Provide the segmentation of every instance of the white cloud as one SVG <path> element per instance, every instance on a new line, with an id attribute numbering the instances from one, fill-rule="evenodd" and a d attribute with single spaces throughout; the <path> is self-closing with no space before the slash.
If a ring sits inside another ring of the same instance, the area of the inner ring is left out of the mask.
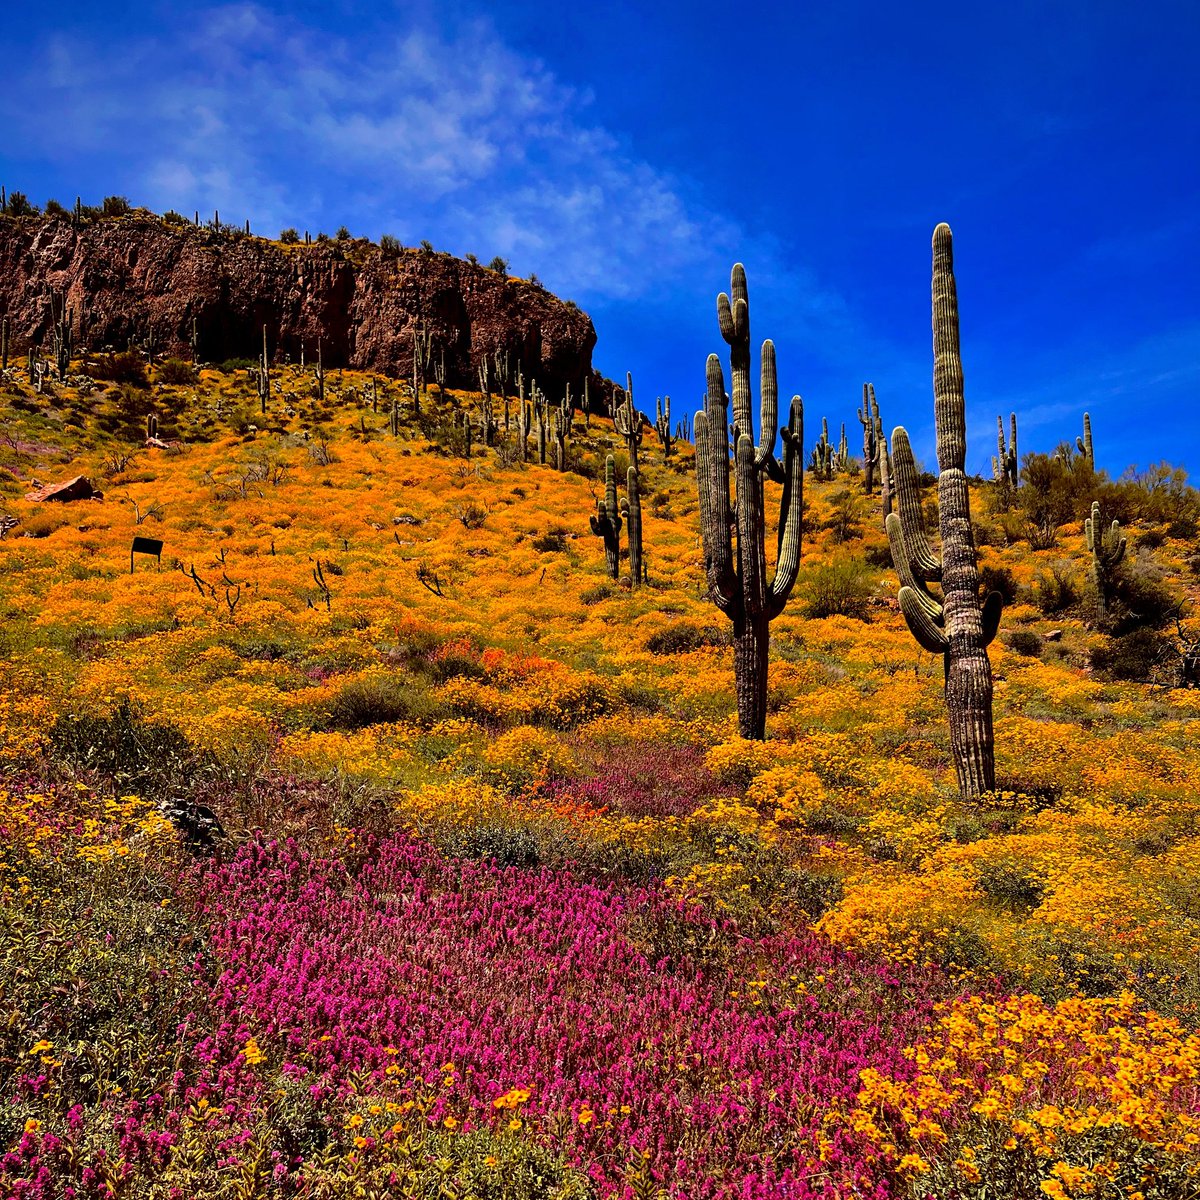
<path id="1" fill-rule="evenodd" d="M 115 46 L 90 44 L 61 32 L 44 45 L 29 75 L 45 80 L 43 113 L 22 112 L 10 122 L 40 153 L 71 163 L 98 152 L 131 197 L 158 209 L 220 211 L 232 221 L 248 215 L 259 230 L 289 225 L 317 229 L 347 222 L 355 232 L 393 232 L 412 242 L 424 237 L 458 253 L 504 254 L 518 273 L 538 272 L 550 287 L 586 301 L 661 295 L 683 276 L 711 266 L 717 282 L 733 257 L 745 257 L 751 240 L 733 223 L 690 195 L 688 185 L 642 160 L 611 133 L 587 120 L 587 96 L 562 83 L 538 61 L 512 52 L 487 20 L 467 21 L 449 33 L 418 27 L 378 41 L 329 36 L 252 3 L 201 10 L 188 21 L 187 32 L 167 31 Z M 805 305 L 815 311 L 830 298 L 810 287 Z"/>

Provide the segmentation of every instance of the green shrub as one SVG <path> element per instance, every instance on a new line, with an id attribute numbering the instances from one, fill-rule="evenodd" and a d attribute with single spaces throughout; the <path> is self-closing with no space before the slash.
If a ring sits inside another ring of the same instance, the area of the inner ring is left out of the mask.
<path id="1" fill-rule="evenodd" d="M 116 195 L 104 197 L 101 208 L 102 215 L 106 217 L 122 217 L 129 213 L 131 207 L 127 197 Z"/>
<path id="2" fill-rule="evenodd" d="M 1109 638 L 1105 643 L 1092 651 L 1090 657 L 1092 668 L 1101 674 L 1115 680 L 1150 682 L 1156 671 L 1170 657 L 1171 643 L 1166 637 L 1152 629 L 1142 628 Z"/>
<path id="3" fill-rule="evenodd" d="M 348 681 L 326 704 L 323 720 L 328 728 L 340 730 L 355 730 L 378 724 L 409 722 L 420 724 L 432 723 L 445 715 L 444 710 L 428 692 L 407 677 L 398 675 L 367 675 Z"/>
<path id="4" fill-rule="evenodd" d="M 998 592 L 1003 598 L 1005 605 L 1011 605 L 1018 596 L 1019 586 L 1011 571 L 1007 568 L 990 565 L 981 566 L 978 572 L 978 576 L 981 594 L 985 596 L 993 591 Z"/>
<path id="5" fill-rule="evenodd" d="M 579 595 L 582 605 L 589 606 L 610 598 L 616 594 L 616 589 L 608 583 L 603 583 L 587 589 Z"/>
<path id="6" fill-rule="evenodd" d="M 109 716 L 68 713 L 59 717 L 50 734 L 51 756 L 77 770 L 96 775 L 118 795 L 136 795 L 148 800 L 178 797 L 182 790 L 191 793 L 223 778 L 220 765 L 213 756 L 194 747 L 176 726 L 148 715 L 126 698 Z"/>
<path id="7" fill-rule="evenodd" d="M 1007 645 L 1017 653 L 1029 657 L 1039 657 L 1043 644 L 1042 639 L 1039 634 L 1030 630 L 1016 630 L 1007 635 Z"/>
<path id="8" fill-rule="evenodd" d="M 197 379 L 197 371 L 194 365 L 183 360 L 171 358 L 164 361 L 159 368 L 157 373 L 158 381 L 165 384 L 183 386 L 195 383 Z"/>
<path id="9" fill-rule="evenodd" d="M 149 384 L 145 365 L 139 353 L 134 350 L 116 353 L 99 355 L 91 367 L 91 374 L 95 378 L 146 388 Z"/>
<path id="10" fill-rule="evenodd" d="M 1078 603 L 1080 596 L 1080 585 L 1072 565 L 1067 561 L 1058 561 L 1038 573 L 1033 590 L 1033 596 L 1036 607 L 1045 615 L 1052 615 L 1065 611 Z"/>
<path id="11" fill-rule="evenodd" d="M 807 569 L 803 574 L 799 586 L 803 614 L 811 618 L 821 618 L 839 615 L 865 620 L 873 590 L 873 579 L 871 571 L 861 559 L 845 557 Z"/>
<path id="12" fill-rule="evenodd" d="M 1008 862 L 996 862 L 985 865 L 977 881 L 978 887 L 990 898 L 998 903 L 1015 911 L 1033 908 L 1040 904 L 1044 893 L 1044 883 L 1021 865 Z"/>
<path id="13" fill-rule="evenodd" d="M 729 644 L 728 634 L 718 628 L 689 622 L 677 621 L 665 628 L 654 632 L 649 636 L 644 644 L 646 649 L 652 654 L 661 655 L 687 653 L 709 646 L 720 646 Z"/>
<path id="14" fill-rule="evenodd" d="M 293 227 L 288 227 L 281 231 L 278 239 L 282 244 L 289 245 L 295 244 L 299 242 L 299 236 L 297 230 Z"/>

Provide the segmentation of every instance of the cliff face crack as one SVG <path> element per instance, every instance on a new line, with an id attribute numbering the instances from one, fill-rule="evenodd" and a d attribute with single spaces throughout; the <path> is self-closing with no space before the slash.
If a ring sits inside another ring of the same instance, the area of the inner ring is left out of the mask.
<path id="1" fill-rule="evenodd" d="M 0 311 L 9 316 L 14 350 L 50 342 L 47 294 L 65 295 L 77 346 L 120 349 L 149 335 L 164 354 L 190 357 L 194 322 L 200 359 L 211 362 L 258 355 L 265 323 L 270 345 L 297 362 L 303 344 L 312 358 L 320 341 L 326 365 L 411 377 L 414 328 L 423 326 L 444 358 L 447 387 L 474 388 L 482 359 L 498 351 L 551 396 L 562 395 L 568 383 L 578 395 L 589 375 L 596 334 L 588 315 L 541 288 L 447 255 L 408 249 L 392 257 L 367 242 L 329 242 L 289 246 L 192 226 L 172 226 L 150 216 L 91 221 L 76 229 L 69 220 L 0 218 Z"/>

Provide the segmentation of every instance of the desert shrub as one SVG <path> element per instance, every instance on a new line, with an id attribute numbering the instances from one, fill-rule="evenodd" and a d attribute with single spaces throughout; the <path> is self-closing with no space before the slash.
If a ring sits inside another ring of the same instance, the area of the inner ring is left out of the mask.
<path id="1" fill-rule="evenodd" d="M 150 386 L 145 365 L 140 355 L 135 350 L 116 353 L 99 355 L 92 365 L 90 374 L 96 378 L 143 388 Z"/>
<path id="2" fill-rule="evenodd" d="M 889 570 L 894 567 L 890 545 L 887 541 L 870 544 L 863 549 L 863 559 L 868 566 L 876 569 Z"/>
<path id="3" fill-rule="evenodd" d="M 440 705 L 428 692 L 406 677 L 392 674 L 373 673 L 350 680 L 327 702 L 324 712 L 324 724 L 331 729 L 354 730 L 377 724 L 407 722 L 419 724 L 430 723 L 445 715 Z"/>
<path id="4" fill-rule="evenodd" d="M 394 236 L 389 234 L 385 234 L 380 237 L 379 245 L 382 253 L 385 257 L 391 258 L 395 258 L 399 256 L 403 248 L 402 243 Z"/>
<path id="5" fill-rule="evenodd" d="M 189 385 L 195 383 L 197 378 L 197 372 L 194 365 L 183 360 L 171 358 L 164 361 L 159 368 L 157 374 L 159 382 L 172 385 Z"/>
<path id="6" fill-rule="evenodd" d="M 169 209 L 163 214 L 162 219 L 165 224 L 176 226 L 185 226 L 190 224 L 189 220 L 182 214 L 172 209 Z"/>
<path id="7" fill-rule="evenodd" d="M 288 227 L 281 231 L 279 237 L 279 242 L 289 245 L 299 243 L 299 235 L 297 231 L 294 227 Z"/>
<path id="8" fill-rule="evenodd" d="M 104 198 L 101 207 L 102 215 L 106 217 L 120 217 L 128 214 L 131 206 L 127 198 L 119 195 L 112 195 Z"/>
<path id="9" fill-rule="evenodd" d="M 810 568 L 803 573 L 799 586 L 803 613 L 810 618 L 820 618 L 839 615 L 865 620 L 873 589 L 871 571 L 861 559 L 845 557 Z"/>
<path id="10" fill-rule="evenodd" d="M 1026 868 L 1016 863 L 1001 861 L 986 864 L 977 879 L 977 885 L 989 898 L 1013 910 L 1030 909 L 1040 904 L 1044 893 L 1044 884 Z"/>
<path id="11" fill-rule="evenodd" d="M 71 518 L 63 505 L 54 505 L 41 509 L 24 518 L 18 527 L 18 531 L 32 538 L 46 538 L 60 528 L 71 523 Z"/>
<path id="12" fill-rule="evenodd" d="M 192 746 L 184 734 L 173 724 L 153 718 L 126 698 L 107 716 L 68 712 L 58 718 L 50 734 L 51 756 L 79 770 L 94 774 L 119 795 L 135 795 L 148 800 L 177 797 L 181 793 L 220 780 L 221 770 L 213 756 Z"/>
<path id="13" fill-rule="evenodd" d="M 566 550 L 566 530 L 556 529 L 534 537 L 531 541 L 531 545 L 534 550 L 543 553 L 560 552 Z"/>
<path id="14" fill-rule="evenodd" d="M 799 868 L 789 868 L 784 870 L 775 882 L 777 892 L 782 900 L 802 911 L 810 921 L 815 922 L 828 911 L 837 905 L 844 897 L 844 885 L 839 877 L 831 873 Z"/>
<path id="15" fill-rule="evenodd" d="M 1040 635 L 1030 630 L 1015 630 L 1008 635 L 1007 640 L 1008 646 L 1017 653 L 1024 656 L 1033 657 L 1039 656 L 1043 645 Z"/>
<path id="16" fill-rule="evenodd" d="M 998 592 L 1002 597 L 1006 605 L 1010 605 L 1016 600 L 1019 590 L 1019 586 L 1011 571 L 1007 568 L 990 565 L 981 566 L 978 573 L 981 594 L 985 596 L 992 591 Z"/>
<path id="17" fill-rule="evenodd" d="M 616 589 L 608 583 L 602 583 L 584 590 L 580 596 L 581 603 L 587 606 L 602 602 L 616 594 Z"/>
<path id="18" fill-rule="evenodd" d="M 44 208 L 44 212 L 46 216 L 62 219 L 69 216 L 68 210 L 55 199 L 49 199 Z"/>
<path id="19" fill-rule="evenodd" d="M 497 254 L 488 265 L 490 269 L 502 275 L 507 275 L 509 265 L 507 260 Z"/>
<path id="20" fill-rule="evenodd" d="M 1170 657 L 1171 645 L 1167 638 L 1153 629 L 1137 628 L 1126 633 L 1110 637 L 1104 644 L 1091 650 L 1090 661 L 1094 670 L 1112 679 L 1143 682 L 1151 680 L 1156 669 Z"/>
<path id="21" fill-rule="evenodd" d="M 822 528 L 832 532 L 834 541 L 842 545 L 861 536 L 862 500 L 847 489 L 841 489 L 831 497 L 833 507 L 831 514 L 823 523 Z"/>
<path id="22" fill-rule="evenodd" d="M 6 211 L 8 215 L 16 217 L 36 216 L 39 212 L 38 207 L 30 202 L 25 194 L 19 191 L 13 191 L 8 197 Z"/>
<path id="23" fill-rule="evenodd" d="M 714 626 L 681 621 L 677 621 L 665 628 L 654 632 L 646 639 L 645 648 L 652 654 L 661 655 L 687 653 L 708 646 L 720 646 L 728 644 L 728 637 L 722 630 Z"/>
<path id="24" fill-rule="evenodd" d="M 806 829 L 819 836 L 834 837 L 844 837 L 856 831 L 861 819 L 845 813 L 834 806 L 824 802 L 814 811 L 805 815 L 804 822 Z"/>
<path id="25" fill-rule="evenodd" d="M 1033 596 L 1036 607 L 1045 615 L 1053 615 L 1064 611 L 1075 605 L 1080 600 L 1080 587 L 1078 578 L 1070 562 L 1063 560 L 1052 564 L 1038 573 L 1033 590 Z"/>
<path id="26" fill-rule="evenodd" d="M 1060 457 L 1041 454 L 1027 454 L 1024 458 L 1021 472 L 1022 484 L 1017 493 L 1017 503 L 1028 524 L 1033 548 L 1049 548 L 1054 544 L 1057 528 L 1080 517 L 1090 505 L 1095 487 L 1095 476 L 1078 461 L 1073 468 Z"/>
<path id="27" fill-rule="evenodd" d="M 439 824 L 432 838 L 441 852 L 451 858 L 465 858 L 490 862 L 499 868 L 535 869 L 543 863 L 542 848 L 536 835 L 526 827 L 498 822 L 480 822 L 467 825 L 446 822 Z"/>

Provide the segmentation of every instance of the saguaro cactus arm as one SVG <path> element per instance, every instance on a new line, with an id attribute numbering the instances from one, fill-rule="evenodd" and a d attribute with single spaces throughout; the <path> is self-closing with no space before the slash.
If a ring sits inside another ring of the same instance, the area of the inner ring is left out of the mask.
<path id="1" fill-rule="evenodd" d="M 703 411 L 697 412 L 694 421 L 702 541 L 708 587 L 715 604 L 722 612 L 731 613 L 741 598 L 733 559 L 732 524 L 729 490 L 730 459 L 728 425 L 728 401 L 720 358 L 715 354 L 708 357 L 706 366 L 707 394 Z"/>

